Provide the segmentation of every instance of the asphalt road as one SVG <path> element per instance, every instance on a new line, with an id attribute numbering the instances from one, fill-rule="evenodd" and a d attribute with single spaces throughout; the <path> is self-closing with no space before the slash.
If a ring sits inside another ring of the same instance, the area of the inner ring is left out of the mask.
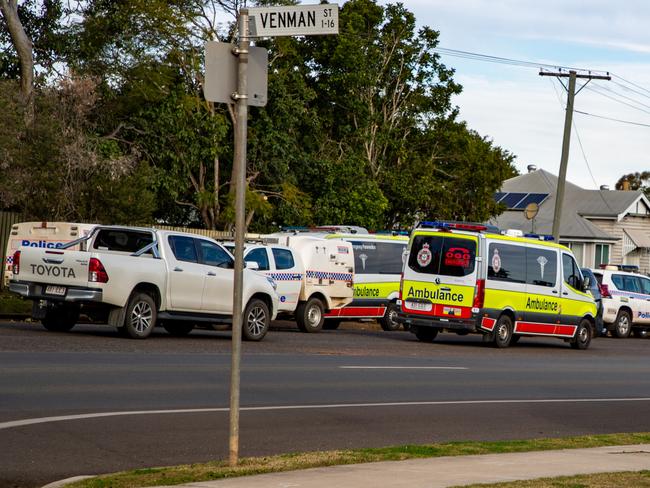
<path id="1" fill-rule="evenodd" d="M 423 344 L 406 332 L 387 333 L 370 324 L 344 324 L 341 329 L 314 334 L 299 333 L 294 325 L 278 324 L 261 343 L 243 343 L 240 450 L 241 456 L 264 455 L 286 452 L 462 440 L 518 439 L 600 433 L 650 431 L 650 339 L 596 339 L 588 351 L 576 351 L 557 339 L 522 339 L 518 345 L 502 351 L 482 345 L 479 336 L 440 335 L 434 344 Z M 34 487 L 69 476 L 227 458 L 230 361 L 230 333 L 196 330 L 187 338 L 173 338 L 161 330 L 143 342 L 122 338 L 107 326 L 79 325 L 69 333 L 50 333 L 35 324 L 0 322 L 0 487 Z"/>

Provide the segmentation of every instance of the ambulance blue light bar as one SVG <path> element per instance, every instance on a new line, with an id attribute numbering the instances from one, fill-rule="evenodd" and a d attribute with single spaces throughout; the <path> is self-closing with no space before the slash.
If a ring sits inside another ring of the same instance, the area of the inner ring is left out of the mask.
<path id="1" fill-rule="evenodd" d="M 482 224 L 470 223 L 457 222 L 439 221 L 423 221 L 418 224 L 418 228 L 429 228 L 450 229 L 461 230 L 474 231 L 479 232 L 488 230 L 488 226 Z"/>
<path id="2" fill-rule="evenodd" d="M 544 235 L 529 233 L 525 234 L 524 233 L 524 237 L 533 239 L 537 239 L 543 241 L 554 241 L 554 237 L 551 235 Z"/>

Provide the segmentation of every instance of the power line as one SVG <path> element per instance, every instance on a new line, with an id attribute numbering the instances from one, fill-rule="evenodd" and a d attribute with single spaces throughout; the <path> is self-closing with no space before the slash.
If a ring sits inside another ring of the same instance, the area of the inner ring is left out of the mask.
<path id="1" fill-rule="evenodd" d="M 611 75 L 626 83 L 642 90 L 648 94 L 650 97 L 650 90 L 642 86 L 625 79 L 615 74 Z"/>
<path id="2" fill-rule="evenodd" d="M 614 118 L 590 113 L 577 110 L 574 110 L 575 113 L 603 119 L 618 122 L 637 126 L 646 127 L 650 128 L 650 124 L 647 124 L 630 121 Z"/>
<path id="3" fill-rule="evenodd" d="M 627 106 L 643 112 L 649 114 L 650 114 L 650 111 L 631 104 L 618 99 L 603 92 L 592 86 L 590 88 L 588 85 L 587 89 L 596 93 L 602 96 Z"/>

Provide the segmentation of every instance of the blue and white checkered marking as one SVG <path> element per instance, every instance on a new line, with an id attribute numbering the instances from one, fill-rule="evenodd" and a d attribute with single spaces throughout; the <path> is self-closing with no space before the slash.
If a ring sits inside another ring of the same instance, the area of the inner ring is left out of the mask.
<path id="1" fill-rule="evenodd" d="M 307 270 L 306 274 L 308 279 L 309 278 L 326 279 L 338 281 L 352 281 L 352 273 L 341 273 L 331 272 L 312 270 Z"/>
<path id="2" fill-rule="evenodd" d="M 298 281 L 302 280 L 303 276 L 301 273 L 268 273 L 267 275 L 271 277 L 274 281 Z"/>

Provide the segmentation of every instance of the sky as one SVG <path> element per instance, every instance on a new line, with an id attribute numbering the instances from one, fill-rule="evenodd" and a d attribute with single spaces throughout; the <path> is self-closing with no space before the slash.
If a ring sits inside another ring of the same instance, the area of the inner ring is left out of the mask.
<path id="1" fill-rule="evenodd" d="M 415 15 L 418 23 L 440 31 L 438 47 L 538 63 L 613 73 L 613 81 L 593 80 L 576 96 L 574 109 L 591 115 L 574 113 L 567 176 L 567 180 L 586 189 L 595 189 L 608 184 L 611 189 L 623 174 L 650 170 L 650 0 L 585 0 L 402 0 L 403 5 Z M 468 122 L 468 126 L 516 156 L 515 165 L 523 174 L 530 163 L 557 175 L 559 171 L 565 118 L 566 92 L 555 77 L 539 76 L 539 68 L 514 66 L 466 59 L 442 54 L 442 63 L 455 70 L 454 79 L 463 86 L 463 92 L 452 101 L 460 108 L 460 118 Z M 601 117 L 632 122 L 645 126 L 612 121 Z M 578 79 L 578 88 L 584 83 Z"/>

